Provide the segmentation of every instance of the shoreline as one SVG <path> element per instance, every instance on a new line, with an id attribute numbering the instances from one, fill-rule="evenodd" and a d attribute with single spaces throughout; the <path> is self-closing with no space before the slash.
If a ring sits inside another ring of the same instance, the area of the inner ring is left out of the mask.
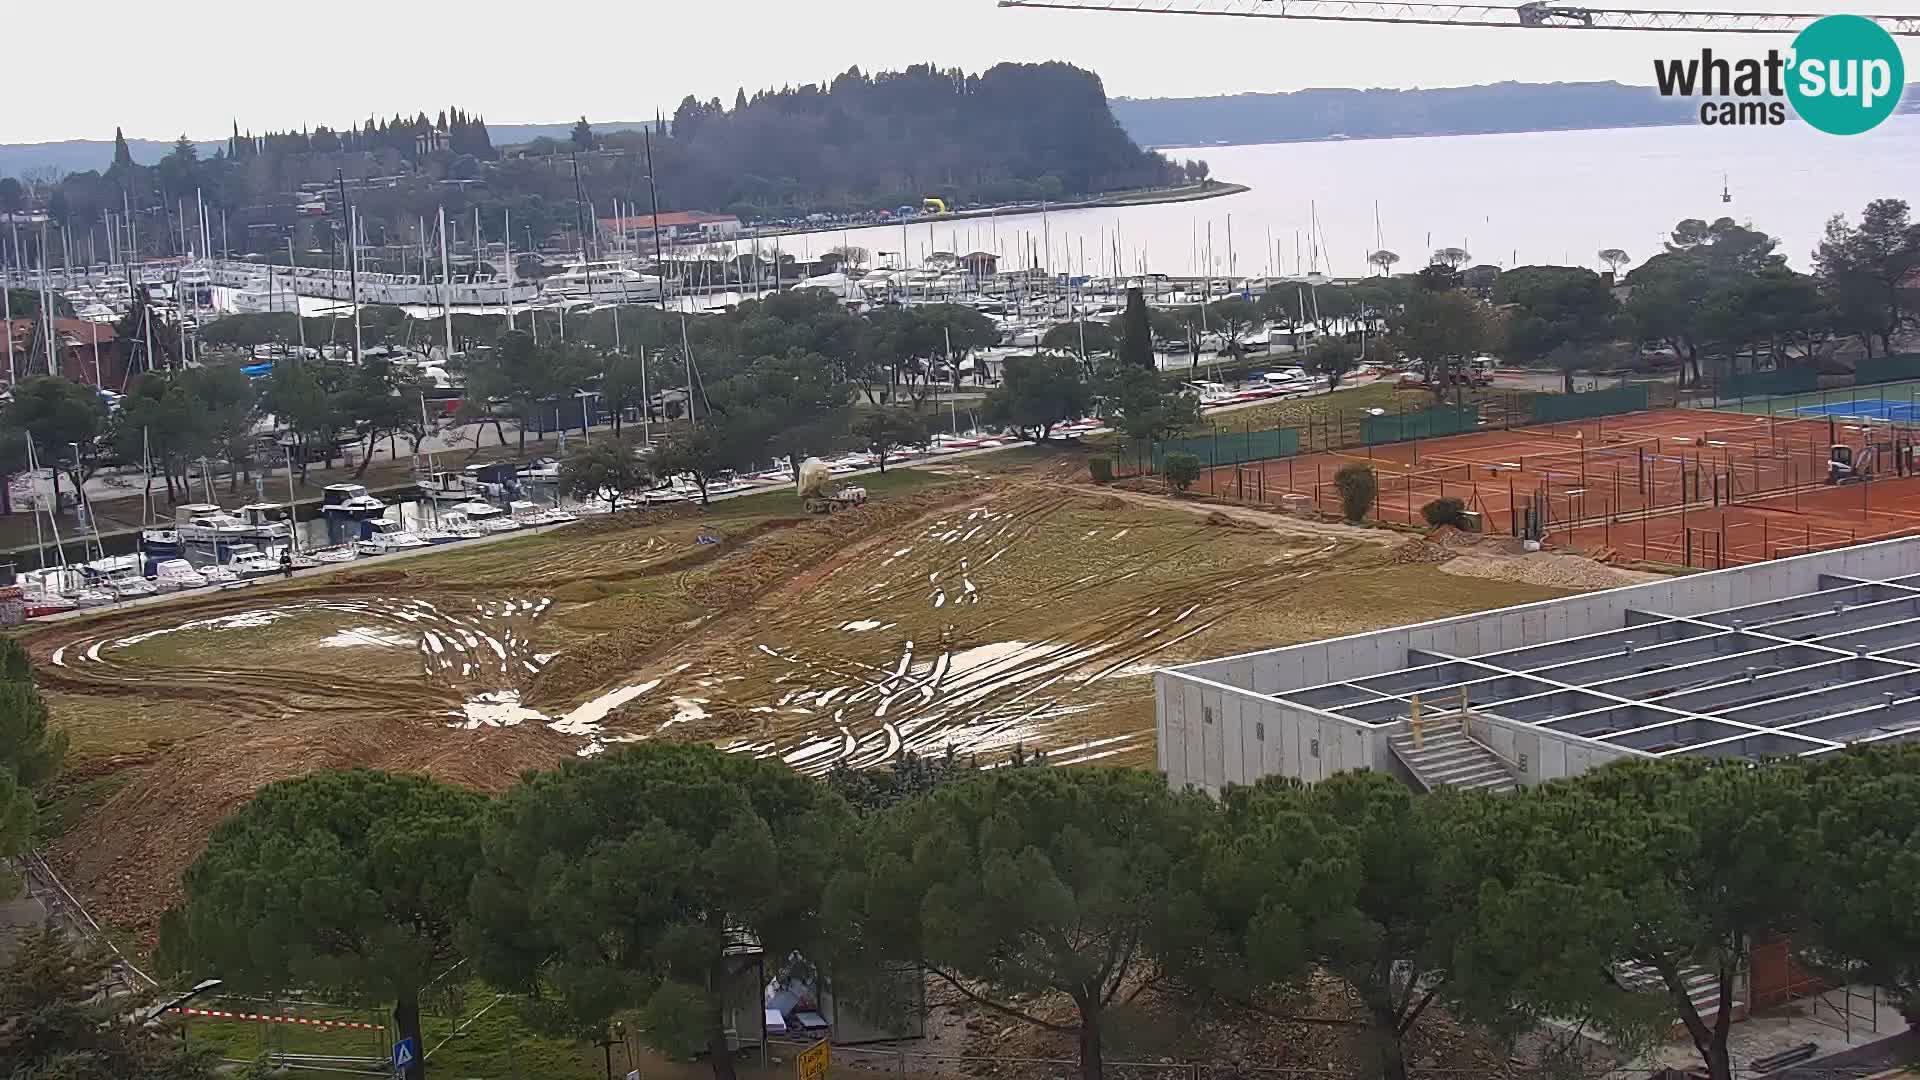
<path id="1" fill-rule="evenodd" d="M 927 215 L 901 220 L 832 226 L 800 226 L 784 229 L 756 230 L 743 227 L 740 239 L 809 235 L 828 235 L 865 229 L 930 226 L 945 222 L 995 217 L 1009 218 L 1087 209 L 1123 208 L 1202 201 L 1246 193 L 1254 189 L 1249 185 L 1213 180 L 1205 186 L 1117 193 L 1055 203 L 1025 204 L 967 209 L 936 215 Z"/>
<path id="2" fill-rule="evenodd" d="M 1205 144 L 1156 144 L 1142 147 L 1160 153 L 1192 151 L 1196 152 L 1241 147 L 1330 143 L 1348 143 L 1506 135 L 1541 134 L 1625 130 L 1640 130 L 1688 126 L 1691 120 L 1673 120 L 1588 126 L 1460 131 L 1439 131 L 1415 133 L 1388 133 L 1368 135 L 1281 137 L 1241 141 L 1235 140 Z"/>
<path id="3" fill-rule="evenodd" d="M 1652 120 L 1636 123 L 1612 123 L 1558 127 L 1539 127 L 1351 135 L 1328 135 L 1229 140 L 1210 143 L 1141 143 L 1142 148 L 1160 153 L 1198 152 L 1239 147 L 1451 138 L 1502 135 L 1550 134 L 1580 132 L 1644 130 L 1677 127 L 1697 126 L 1697 117 L 1670 120 Z M 1920 115 L 1920 97 L 1916 97 L 1910 106 L 1906 101 L 1897 107 L 1889 119 Z"/>

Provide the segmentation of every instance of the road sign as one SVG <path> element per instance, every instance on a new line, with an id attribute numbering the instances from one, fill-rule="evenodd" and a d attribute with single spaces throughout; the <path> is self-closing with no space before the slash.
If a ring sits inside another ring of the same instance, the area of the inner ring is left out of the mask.
<path id="1" fill-rule="evenodd" d="M 797 1058 L 798 1074 L 799 1080 L 825 1080 L 828 1074 L 830 1055 L 829 1043 L 825 1040 L 821 1040 L 802 1051 Z"/>
<path id="2" fill-rule="evenodd" d="M 404 1071 L 414 1064 L 417 1058 L 417 1047 L 414 1039 L 409 1037 L 401 1040 L 393 1045 L 393 1064 L 395 1071 Z"/>

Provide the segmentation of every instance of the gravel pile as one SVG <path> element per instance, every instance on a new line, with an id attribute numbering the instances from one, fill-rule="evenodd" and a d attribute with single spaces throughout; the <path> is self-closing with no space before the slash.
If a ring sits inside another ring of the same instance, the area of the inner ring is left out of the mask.
<path id="1" fill-rule="evenodd" d="M 1508 555 L 1477 552 L 1449 559 L 1443 571 L 1463 576 L 1496 579 L 1559 588 L 1579 590 L 1603 589 L 1658 579 L 1658 575 L 1623 570 L 1602 565 L 1579 555 L 1547 553 Z"/>
<path id="2" fill-rule="evenodd" d="M 1438 543 L 1423 538 L 1410 540 L 1395 547 L 1390 553 L 1390 558 L 1393 563 L 1404 565 L 1415 565 L 1443 563 L 1455 558 L 1455 552 Z"/>

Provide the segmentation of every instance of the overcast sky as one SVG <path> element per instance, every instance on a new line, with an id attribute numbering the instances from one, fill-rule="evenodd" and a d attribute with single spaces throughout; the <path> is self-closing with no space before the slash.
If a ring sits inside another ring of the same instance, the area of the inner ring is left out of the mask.
<path id="1" fill-rule="evenodd" d="M 457 104 L 498 123 L 641 119 L 672 108 L 688 93 L 731 101 L 734 88 L 815 82 L 857 64 L 868 71 L 925 62 L 977 70 L 1003 60 L 1066 60 L 1098 72 L 1113 96 L 1179 96 L 1340 86 L 1454 86 L 1507 80 L 1651 82 L 1651 59 L 1712 46 L 1746 56 L 1791 41 L 1783 37 L 1342 26 L 1277 21 L 998 9 L 991 0 L 579 0 L 555 3 L 493 0 L 344 0 L 296 7 L 212 0 L 158 10 L 132 0 L 94 4 L 7 2 L 0 28 L 11 47 L 0 70 L 0 143 L 110 137 L 116 124 L 139 138 L 222 138 L 236 119 L 243 129 L 296 128 Z M 1831 0 L 1659 0 L 1657 6 L 1743 10 L 1847 10 Z M 1873 13 L 1920 13 L 1920 0 L 1863 0 Z M 1920 79 L 1920 48 L 1906 46 L 1909 79 Z"/>

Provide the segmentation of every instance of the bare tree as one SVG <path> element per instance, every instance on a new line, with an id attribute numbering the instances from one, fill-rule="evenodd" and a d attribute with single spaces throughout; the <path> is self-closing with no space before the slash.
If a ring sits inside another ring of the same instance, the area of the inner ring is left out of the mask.
<path id="1" fill-rule="evenodd" d="M 859 269 L 864 268 L 870 260 L 871 254 L 866 248 L 855 245 L 842 245 L 829 249 L 828 254 L 837 257 L 843 266 Z"/>

